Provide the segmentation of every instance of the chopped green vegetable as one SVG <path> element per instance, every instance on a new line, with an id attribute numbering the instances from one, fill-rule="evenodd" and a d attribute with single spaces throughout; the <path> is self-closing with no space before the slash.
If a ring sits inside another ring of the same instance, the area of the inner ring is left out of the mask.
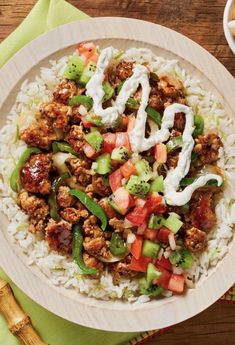
<path id="1" fill-rule="evenodd" d="M 122 88 L 125 81 L 126 80 L 124 80 L 120 82 L 117 87 L 116 90 L 117 96 L 119 94 Z"/>
<path id="2" fill-rule="evenodd" d="M 66 142 L 64 142 L 54 141 L 52 144 L 52 150 L 54 153 L 61 152 L 66 152 L 70 153 L 74 155 L 75 155 L 79 154 Z"/>
<path id="3" fill-rule="evenodd" d="M 78 81 L 84 69 L 85 63 L 79 56 L 75 55 L 69 59 L 64 75 L 67 79 Z"/>
<path id="4" fill-rule="evenodd" d="M 89 122 L 97 126 L 102 126 L 102 118 L 93 113 L 88 113 L 90 114 L 87 114 L 85 118 L 87 122 Z"/>
<path id="5" fill-rule="evenodd" d="M 108 81 L 104 81 L 103 84 L 103 89 L 105 93 L 104 97 L 103 98 L 103 102 L 105 102 L 109 100 L 111 98 L 112 98 L 114 92 L 114 88 L 112 86 Z"/>
<path id="6" fill-rule="evenodd" d="M 180 182 L 180 187 L 185 187 L 191 185 L 195 180 L 195 178 L 183 178 Z"/>
<path id="7" fill-rule="evenodd" d="M 85 139 L 97 152 L 101 150 L 102 146 L 103 138 L 100 132 L 96 130 L 93 131 L 89 133 L 84 136 Z"/>
<path id="8" fill-rule="evenodd" d="M 181 267 L 184 269 L 188 269 L 192 267 L 194 261 L 192 255 L 188 250 L 184 249 L 177 251 L 172 251 L 172 252 L 169 258 L 170 261 L 173 265 Z"/>
<path id="9" fill-rule="evenodd" d="M 147 269 L 147 274 L 146 279 L 149 284 L 151 284 L 154 280 L 159 278 L 160 277 L 162 273 L 151 263 L 149 263 Z"/>
<path id="10" fill-rule="evenodd" d="M 193 163 L 197 161 L 198 157 L 198 155 L 194 152 L 192 152 L 191 157 L 191 162 L 193 162 Z"/>
<path id="11" fill-rule="evenodd" d="M 187 214 L 189 212 L 190 208 L 190 207 L 189 203 L 184 204 L 186 205 L 181 206 L 181 210 L 183 214 Z"/>
<path id="12" fill-rule="evenodd" d="M 96 70 L 96 63 L 92 61 L 90 61 L 86 66 L 83 71 L 79 80 L 79 83 L 84 86 L 85 86 L 90 79 L 94 74 Z"/>
<path id="13" fill-rule="evenodd" d="M 129 193 L 133 195 L 144 196 L 149 192 L 150 186 L 146 181 L 141 180 L 138 176 L 132 175 L 128 181 L 126 187 L 126 188 Z"/>
<path id="14" fill-rule="evenodd" d="M 68 105 L 71 106 L 76 106 L 80 104 L 84 106 L 89 110 L 91 109 L 93 105 L 93 101 L 91 97 L 84 95 L 75 95 L 77 96 L 73 96 L 69 101 Z"/>
<path id="15" fill-rule="evenodd" d="M 101 175 L 104 175 L 110 172 L 111 170 L 111 158 L 109 153 L 105 153 L 96 158 L 97 165 L 96 172 Z"/>
<path id="16" fill-rule="evenodd" d="M 149 219 L 148 226 L 148 228 L 153 229 L 160 229 L 163 225 L 164 219 L 163 217 L 152 214 Z"/>
<path id="17" fill-rule="evenodd" d="M 117 50 L 119 51 L 112 57 L 116 60 L 118 59 L 123 55 L 124 51 L 120 49 L 121 50 Z"/>
<path id="18" fill-rule="evenodd" d="M 162 117 L 160 113 L 155 110 L 155 109 L 149 106 L 147 106 L 145 110 L 148 116 L 160 127 L 162 122 Z"/>
<path id="19" fill-rule="evenodd" d="M 183 142 L 183 140 L 182 136 L 178 136 L 176 137 L 171 140 L 166 144 L 167 150 L 168 153 L 174 150 L 180 148 L 178 147 L 182 146 Z"/>
<path id="20" fill-rule="evenodd" d="M 150 187 L 150 192 L 163 192 L 164 190 L 164 178 L 161 174 L 160 176 L 158 176 L 151 182 Z"/>
<path id="21" fill-rule="evenodd" d="M 58 213 L 58 209 L 57 205 L 56 196 L 59 186 L 67 179 L 70 178 L 70 174 L 68 172 L 66 173 L 65 173 L 60 176 L 53 181 L 51 191 L 48 200 L 48 202 L 50 210 L 50 214 L 51 218 L 57 221 L 61 218 L 60 217 Z"/>
<path id="22" fill-rule="evenodd" d="M 139 280 L 139 290 L 141 294 L 150 296 L 155 297 L 160 295 L 164 290 L 162 287 L 155 285 L 151 284 L 151 286 L 144 277 Z"/>
<path id="23" fill-rule="evenodd" d="M 103 175 L 102 178 L 103 182 L 106 187 L 109 187 L 110 186 L 109 181 L 109 176 L 107 175 Z"/>
<path id="24" fill-rule="evenodd" d="M 211 186 L 218 186 L 218 181 L 216 179 L 213 179 L 209 180 L 206 184 L 206 185 Z M 220 184 L 220 187 L 223 186 L 224 182 L 223 181 L 221 186 Z"/>
<path id="25" fill-rule="evenodd" d="M 82 229 L 80 225 L 81 224 L 75 224 L 73 227 L 73 237 L 72 250 L 72 254 L 73 258 L 81 270 L 84 274 L 96 274 L 97 272 L 95 268 L 90 268 L 86 266 L 83 260 L 82 252 L 83 250 L 83 240 Z"/>
<path id="26" fill-rule="evenodd" d="M 113 231 L 112 236 L 110 242 L 109 248 L 111 252 L 114 256 L 119 256 L 125 254 L 125 253 L 127 249 L 125 241 L 123 239 L 118 233 L 114 232 Z"/>
<path id="27" fill-rule="evenodd" d="M 195 128 L 193 133 L 193 137 L 195 138 L 202 134 L 203 134 L 204 128 L 204 120 L 202 116 L 197 114 L 197 115 L 194 116 L 194 124 Z"/>
<path id="28" fill-rule="evenodd" d="M 119 162 L 122 163 L 126 162 L 129 158 L 130 156 L 130 152 L 126 147 L 120 146 L 122 147 L 114 148 L 111 155 L 111 159 Z"/>
<path id="29" fill-rule="evenodd" d="M 29 159 L 32 154 L 36 154 L 41 153 L 41 150 L 37 148 L 33 147 L 29 148 L 27 148 L 22 154 L 19 159 L 18 163 L 16 165 L 10 177 L 10 185 L 11 189 L 15 192 L 19 192 L 19 191 L 21 188 L 21 179 L 20 174 L 24 163 Z"/>
<path id="30" fill-rule="evenodd" d="M 182 221 L 181 221 L 173 215 L 172 214 L 163 222 L 164 226 L 165 226 L 174 233 L 174 234 L 178 232 L 178 230 L 182 227 L 183 223 Z"/>
<path id="31" fill-rule="evenodd" d="M 142 181 L 146 181 L 146 182 L 151 179 L 153 174 L 149 164 L 145 159 L 142 159 L 136 163 L 135 166 L 137 173 L 139 177 Z"/>
<path id="32" fill-rule="evenodd" d="M 129 109 L 136 110 L 139 108 L 139 103 L 133 98 L 128 98 L 127 103 L 126 101 L 126 105 Z"/>
<path id="33" fill-rule="evenodd" d="M 69 192 L 69 194 L 74 196 L 79 199 L 80 202 L 93 214 L 98 218 L 100 219 L 102 224 L 101 226 L 102 230 L 105 230 L 108 224 L 107 217 L 102 207 L 96 203 L 96 202 L 83 192 L 77 189 L 71 189 Z"/>
<path id="34" fill-rule="evenodd" d="M 143 255 L 150 258 L 154 259 L 158 257 L 157 256 L 159 252 L 160 248 L 161 248 L 159 243 L 157 243 L 147 240 L 146 239 L 143 243 L 142 252 Z"/>

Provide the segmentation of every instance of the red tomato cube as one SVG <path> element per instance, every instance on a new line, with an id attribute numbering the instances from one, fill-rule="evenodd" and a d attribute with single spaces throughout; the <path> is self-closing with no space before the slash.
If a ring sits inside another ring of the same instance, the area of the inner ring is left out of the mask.
<path id="1" fill-rule="evenodd" d="M 122 188 L 118 188 L 113 194 L 113 201 L 114 203 L 117 207 L 119 211 L 122 215 L 126 214 L 128 210 L 133 204 L 133 199 L 125 188 L 121 187 Z"/>
<path id="2" fill-rule="evenodd" d="M 124 177 L 124 178 L 128 179 L 131 175 L 136 173 L 137 171 L 133 163 L 129 160 L 127 162 L 123 164 L 120 168 L 121 172 Z"/>
<path id="3" fill-rule="evenodd" d="M 129 141 L 129 137 L 127 132 L 117 132 L 116 135 L 116 141 L 115 146 L 116 148 L 124 146 L 125 147 L 130 151 L 131 151 L 130 143 Z"/>
<path id="4" fill-rule="evenodd" d="M 169 260 L 170 259 L 166 259 L 163 254 L 160 260 L 157 260 L 157 265 L 160 266 L 169 271 L 172 272 L 172 265 Z"/>
<path id="5" fill-rule="evenodd" d="M 83 150 L 85 154 L 88 158 L 95 159 L 97 155 L 97 153 L 93 147 L 87 143 L 86 142 L 83 146 Z"/>
<path id="6" fill-rule="evenodd" d="M 161 164 L 166 163 L 167 159 L 167 149 L 165 144 L 161 143 L 157 144 L 156 144 L 154 148 L 155 156 L 156 161 Z"/>
<path id="7" fill-rule="evenodd" d="M 158 285 L 164 288 L 164 289 L 168 289 L 169 281 L 171 277 L 171 273 L 170 273 L 162 267 L 158 265 L 156 265 L 156 266 L 161 273 L 161 276 L 157 279 L 155 279 L 153 283 Z"/>
<path id="8" fill-rule="evenodd" d="M 159 229 L 158 233 L 157 238 L 160 242 L 163 242 L 168 243 L 169 241 L 169 236 L 172 232 L 170 230 L 163 226 L 163 227 Z"/>
<path id="9" fill-rule="evenodd" d="M 130 269 L 136 271 L 142 272 L 146 272 L 147 270 L 148 265 L 151 261 L 151 259 L 143 256 L 141 256 L 137 261 L 137 259 L 133 257 L 131 258 Z"/>
<path id="10" fill-rule="evenodd" d="M 139 206 L 135 207 L 133 211 L 132 211 L 126 216 L 127 220 L 128 220 L 132 223 L 137 226 L 140 226 L 146 219 L 148 215 L 148 210 L 144 207 L 137 207 Z"/>
<path id="11" fill-rule="evenodd" d="M 110 153 L 110 155 L 115 147 L 116 139 L 116 134 L 114 133 L 106 133 L 102 135 L 103 139 L 103 144 L 102 142 L 103 146 L 102 151 L 105 153 Z"/>
<path id="12" fill-rule="evenodd" d="M 115 192 L 118 188 L 122 187 L 122 181 L 123 177 L 121 173 L 120 169 L 118 169 L 116 170 L 109 175 L 109 184 L 112 191 L 113 192 Z"/>
<path id="13" fill-rule="evenodd" d="M 136 237 L 135 241 L 131 244 L 131 248 L 130 250 L 134 258 L 138 260 L 139 259 L 140 259 L 142 252 L 142 248 L 143 240 L 142 236 L 140 236 L 136 235 Z"/>
<path id="14" fill-rule="evenodd" d="M 184 289 L 184 287 L 185 279 L 183 275 L 172 274 L 168 284 L 168 289 L 173 292 L 179 293 L 183 293 Z"/>

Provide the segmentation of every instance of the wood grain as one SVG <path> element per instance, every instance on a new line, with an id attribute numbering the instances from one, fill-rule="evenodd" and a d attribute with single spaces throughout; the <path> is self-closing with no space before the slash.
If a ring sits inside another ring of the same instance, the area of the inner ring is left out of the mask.
<path id="1" fill-rule="evenodd" d="M 225 1 L 219 0 L 215 1 L 210 0 L 206 2 L 199 0 L 192 2 L 187 0 L 183 1 L 161 1 L 141 0 L 137 1 L 127 0 L 120 1 L 96 0 L 77 1 L 73 0 L 71 3 L 78 6 L 91 16 L 107 15 L 125 16 L 143 19 L 158 23 L 167 26 L 180 32 L 191 38 L 204 47 L 220 60 L 233 75 L 235 75 L 235 60 L 234 56 L 227 45 L 222 30 L 222 17 Z M 214 305 L 207 310 L 195 317 L 174 327 L 166 334 L 148 344 L 171 345 L 197 345 L 205 342 L 209 345 L 231 345 L 235 343 L 235 310 L 233 305 Z M 0 1 L 0 39 L 5 38 L 22 20 L 36 2 L 31 0 L 19 1 L 9 0 L 6 5 L 4 1 Z"/>

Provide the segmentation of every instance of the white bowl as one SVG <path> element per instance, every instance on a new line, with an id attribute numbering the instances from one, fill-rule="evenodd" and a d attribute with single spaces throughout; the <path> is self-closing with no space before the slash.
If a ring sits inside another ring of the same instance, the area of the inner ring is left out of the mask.
<path id="1" fill-rule="evenodd" d="M 21 84 L 25 79 L 34 79 L 41 66 L 45 66 L 50 59 L 57 59 L 73 51 L 75 44 L 82 41 L 93 40 L 101 46 L 113 45 L 119 48 L 126 49 L 132 46 L 151 48 L 154 53 L 169 59 L 176 59 L 180 61 L 181 66 L 194 76 L 201 80 L 206 88 L 211 91 L 222 104 L 226 112 L 234 119 L 235 100 L 234 96 L 235 80 L 222 64 L 200 46 L 186 37 L 176 32 L 156 24 L 127 18 L 109 18 L 95 18 L 78 21 L 58 27 L 32 41 L 17 53 L 0 71 L 0 127 L 5 124 L 9 110 L 14 103 Z M 140 304 L 129 304 L 122 301 L 103 301 L 79 294 L 76 290 L 66 289 L 61 286 L 54 286 L 50 281 L 37 267 L 29 266 L 27 258 L 17 244 L 13 242 L 7 230 L 9 222 L 4 215 L 0 213 L 0 264 L 12 280 L 29 296 L 38 303 L 54 313 L 66 319 L 85 326 L 111 331 L 143 331 L 166 327 L 180 322 L 191 317 L 207 308 L 224 294 L 235 283 L 235 272 L 234 268 L 235 256 L 235 235 L 229 246 L 228 252 L 218 265 L 209 271 L 207 276 L 202 277 L 195 288 L 188 290 L 186 294 Z"/>
<path id="2" fill-rule="evenodd" d="M 228 24 L 231 20 L 235 20 L 235 1 L 233 0 L 228 0 L 226 5 L 225 8 L 223 18 L 223 27 L 225 36 L 229 46 L 235 55 L 235 37 L 231 32 L 228 26 Z"/>

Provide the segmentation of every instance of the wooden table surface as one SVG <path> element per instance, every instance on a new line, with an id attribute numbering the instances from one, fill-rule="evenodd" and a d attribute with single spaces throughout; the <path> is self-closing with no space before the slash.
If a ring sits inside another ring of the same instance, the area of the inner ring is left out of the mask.
<path id="1" fill-rule="evenodd" d="M 70 3 L 78 7 L 91 16 L 122 16 L 136 18 L 154 22 L 171 28 L 189 37 L 204 47 L 211 53 L 235 76 L 235 57 L 227 44 L 223 32 L 222 22 L 225 0 L 176 0 L 109 0 L 71 0 Z M 207 345 L 235 345 L 235 305 L 216 304 L 200 314 L 189 320 L 175 326 L 165 334 L 153 341 L 148 343 L 148 345 L 156 344 L 161 345 L 200 345 L 205 343 Z M 0 41 L 9 35 L 20 23 L 25 17 L 36 2 L 35 0 L 0 0 Z"/>

